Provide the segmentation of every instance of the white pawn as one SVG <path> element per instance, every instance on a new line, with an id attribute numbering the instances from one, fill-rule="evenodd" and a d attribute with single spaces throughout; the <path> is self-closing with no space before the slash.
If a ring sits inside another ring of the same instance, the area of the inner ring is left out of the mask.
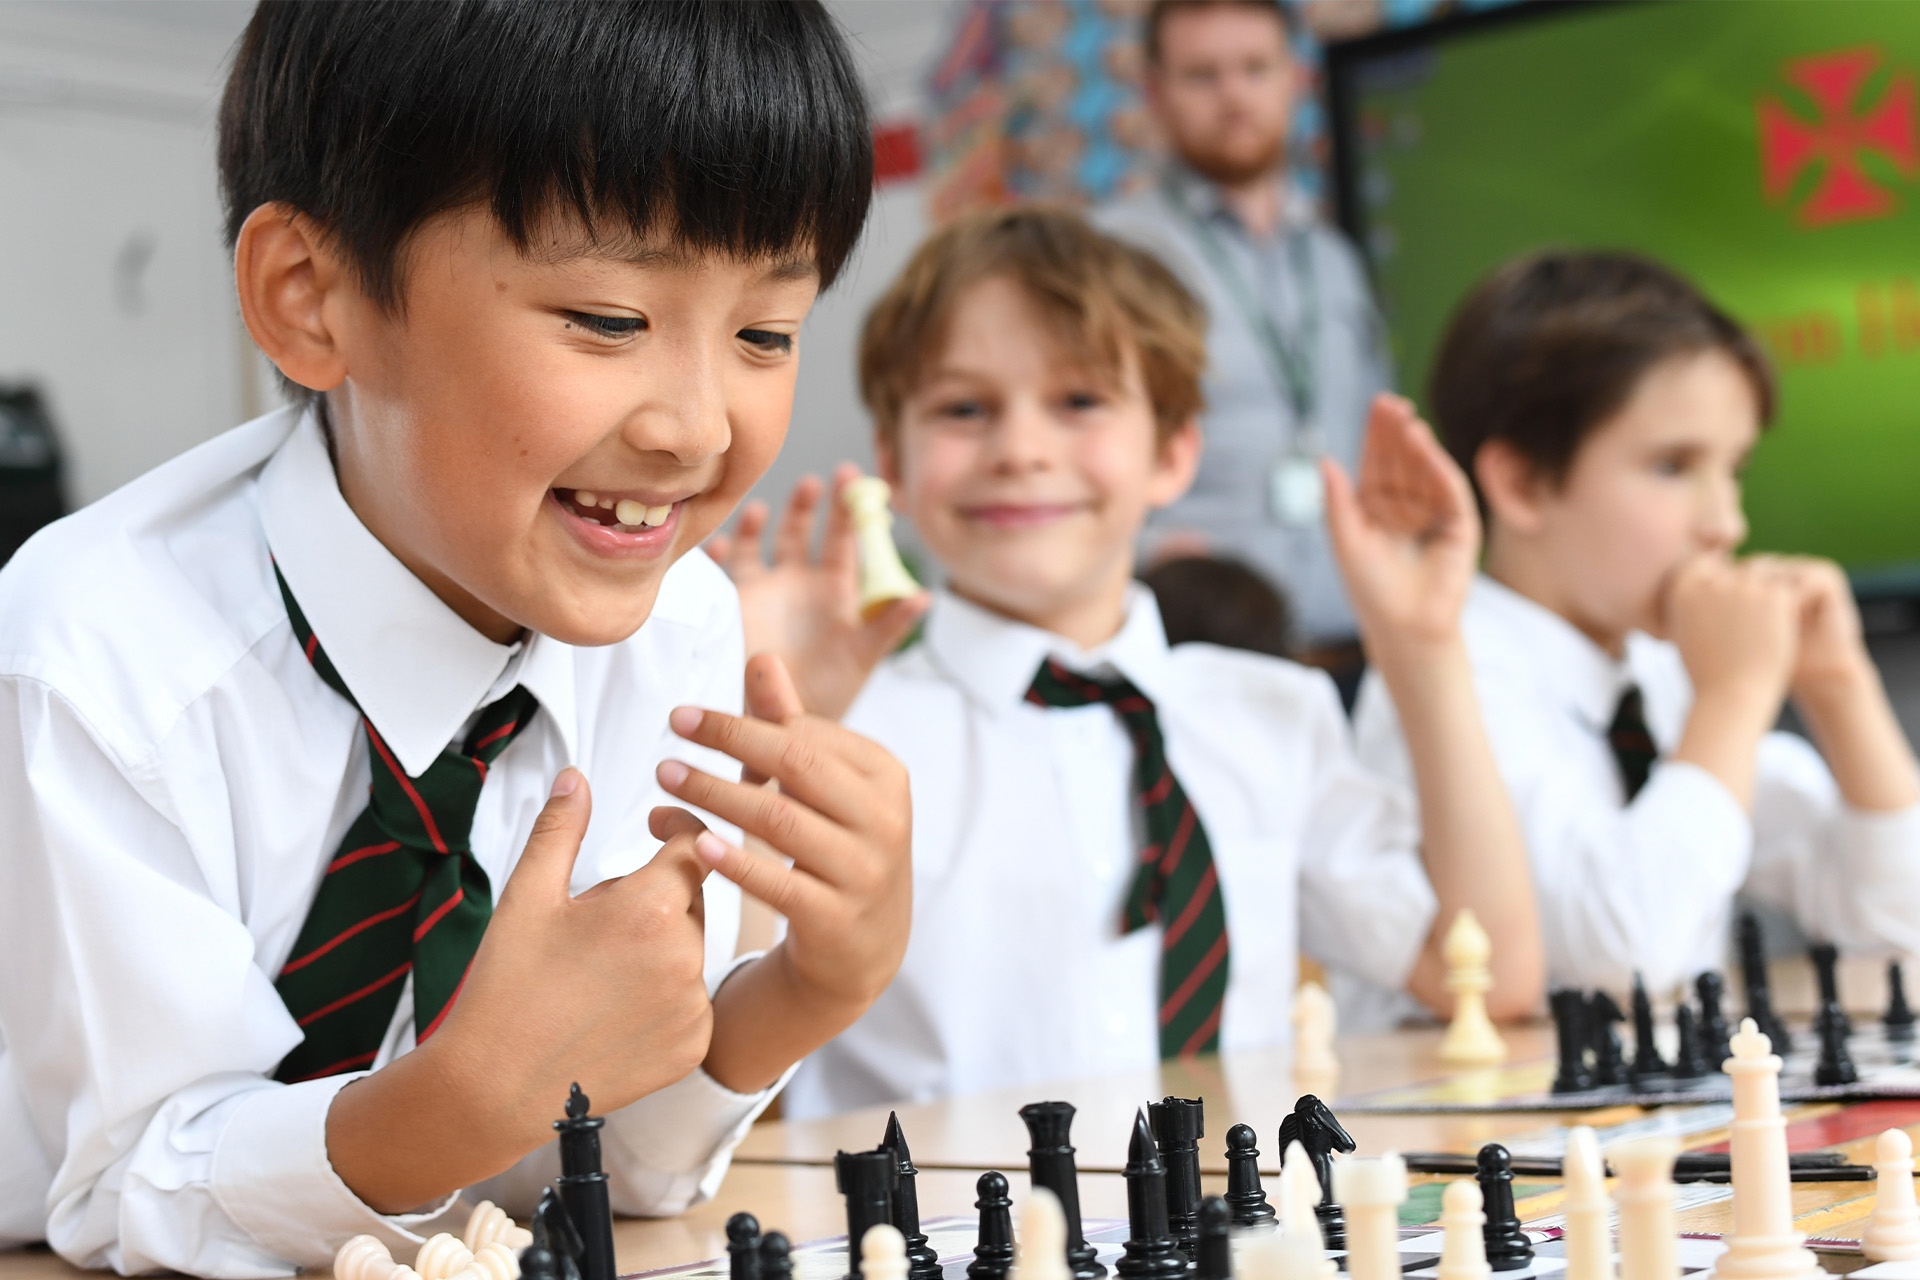
<path id="1" fill-rule="evenodd" d="M 859 565 L 859 609 L 864 620 L 872 617 L 892 602 L 917 595 L 921 589 L 901 560 L 891 533 L 890 486 L 876 476 L 863 476 L 847 484 L 842 499 L 850 515 L 856 537 Z"/>
<path id="2" fill-rule="evenodd" d="M 1326 1256 L 1323 1235 L 1316 1210 L 1323 1193 L 1310 1158 L 1302 1144 L 1296 1140 L 1291 1143 L 1284 1154 L 1279 1184 L 1282 1235 L 1288 1243 L 1274 1255 L 1286 1280 L 1329 1280 L 1337 1274 L 1337 1264 Z"/>
<path id="3" fill-rule="evenodd" d="M 1920 1259 L 1920 1205 L 1916 1204 L 1914 1181 L 1915 1164 L 1912 1141 L 1905 1131 L 1895 1128 L 1882 1133 L 1876 1143 L 1874 1165 L 1877 1175 L 1877 1192 L 1873 1210 L 1862 1240 L 1862 1252 L 1873 1262 Z"/>
<path id="4" fill-rule="evenodd" d="M 1618 1176 L 1615 1194 L 1619 1217 L 1620 1280 L 1678 1280 L 1680 1274 L 1677 1249 L 1672 1171 L 1679 1149 L 1677 1138 L 1658 1135 L 1613 1147 L 1609 1154 Z"/>
<path id="5" fill-rule="evenodd" d="M 1335 1200 L 1343 1206 L 1347 1220 L 1348 1280 L 1402 1280 L 1398 1246 L 1398 1210 L 1409 1194 L 1405 1163 L 1397 1153 L 1389 1152 L 1379 1157 L 1347 1159 L 1334 1164 Z"/>
<path id="6" fill-rule="evenodd" d="M 1477 1182 L 1470 1178 L 1450 1182 L 1443 1192 L 1440 1222 L 1443 1232 L 1442 1251 L 1436 1273 L 1439 1280 L 1489 1280 L 1491 1270 L 1485 1251 L 1483 1197 Z"/>
<path id="7" fill-rule="evenodd" d="M 1582 1125 L 1569 1130 L 1562 1175 L 1565 1187 L 1563 1245 L 1567 1263 L 1566 1280 L 1615 1280 L 1615 1266 L 1609 1219 L 1611 1207 L 1605 1188 L 1605 1172 L 1593 1128 Z"/>
<path id="8" fill-rule="evenodd" d="M 905 1280 L 909 1265 L 906 1257 L 903 1233 L 890 1224 L 882 1223 L 869 1227 L 860 1240 L 860 1274 L 864 1280 Z"/>
<path id="9" fill-rule="evenodd" d="M 1508 1049 L 1487 1015 L 1484 996 L 1493 984 L 1490 971 L 1491 939 L 1469 908 L 1459 910 L 1443 943 L 1443 957 L 1447 971 L 1444 985 L 1456 996 L 1454 1013 L 1439 1052 L 1445 1062 L 1471 1066 L 1493 1065 L 1505 1061 Z"/>
<path id="10" fill-rule="evenodd" d="M 1293 1073 L 1297 1091 L 1331 1095 L 1340 1070 L 1340 1065 L 1334 1049 L 1337 1023 L 1336 1007 L 1327 989 L 1317 982 L 1307 981 L 1295 991 L 1292 1017 L 1294 1035 Z"/>
<path id="11" fill-rule="evenodd" d="M 1053 1192 L 1043 1187 L 1035 1187 L 1022 1205 L 1016 1236 L 1016 1253 L 1009 1280 L 1072 1280 L 1066 1258 L 1066 1227 L 1064 1213 L 1058 1199 Z"/>
<path id="12" fill-rule="evenodd" d="M 1804 1246 L 1804 1236 L 1793 1228 L 1791 1173 L 1777 1084 L 1782 1062 L 1752 1018 L 1745 1018 L 1731 1042 L 1732 1055 L 1723 1066 L 1732 1079 L 1734 1119 L 1730 1127 L 1732 1202 L 1732 1230 L 1725 1235 L 1726 1251 L 1715 1261 L 1712 1274 L 1719 1280 L 1815 1280 L 1824 1274 L 1816 1255 Z"/>

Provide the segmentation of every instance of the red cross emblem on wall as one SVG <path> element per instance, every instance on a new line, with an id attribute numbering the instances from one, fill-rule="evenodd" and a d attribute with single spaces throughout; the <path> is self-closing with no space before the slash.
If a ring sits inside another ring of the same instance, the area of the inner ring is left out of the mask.
<path id="1" fill-rule="evenodd" d="M 1784 65 L 1783 78 L 1806 93 L 1815 105 L 1819 118 L 1806 122 L 1776 95 L 1764 94 L 1756 100 L 1764 193 L 1773 203 L 1787 200 L 1802 172 L 1817 165 L 1819 176 L 1812 192 L 1797 209 L 1801 224 L 1814 227 L 1887 216 L 1897 209 L 1898 199 L 1863 168 L 1861 157 L 1870 151 L 1884 158 L 1901 177 L 1912 177 L 1920 168 L 1920 146 L 1916 142 L 1916 83 L 1912 71 L 1896 71 L 1876 104 L 1855 107 L 1860 90 L 1882 59 L 1878 49 L 1866 47 L 1796 59 Z"/>

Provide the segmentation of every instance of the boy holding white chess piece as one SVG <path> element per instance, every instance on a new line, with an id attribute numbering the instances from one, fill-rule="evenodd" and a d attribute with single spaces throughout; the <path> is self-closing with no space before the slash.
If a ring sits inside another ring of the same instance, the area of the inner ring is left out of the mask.
<path id="1" fill-rule="evenodd" d="M 1523 858 L 1472 698 L 1456 617 L 1479 547 L 1469 487 L 1404 400 L 1378 400 L 1358 482 L 1326 465 L 1329 520 L 1373 660 L 1417 726 L 1425 829 L 1411 823 L 1410 793 L 1357 766 L 1335 689 L 1323 674 L 1281 660 L 1196 643 L 1169 649 L 1152 596 L 1133 581 L 1135 540 L 1148 513 L 1184 492 L 1196 468 L 1203 322 L 1194 300 L 1158 262 L 1063 213 L 1023 209 L 963 219 L 931 237 L 868 316 L 860 369 L 883 479 L 944 575 L 917 643 L 862 672 L 846 655 L 882 653 L 924 605 L 909 600 L 862 624 L 844 516 L 830 523 L 822 559 L 807 556 L 806 531 L 818 486 L 802 487 L 768 565 L 757 547 L 766 512 L 743 514 L 740 536 L 713 549 L 741 586 L 751 648 L 785 655 L 816 713 L 839 716 L 901 757 L 914 780 L 916 908 L 901 976 L 859 1022 L 809 1059 L 786 1096 L 793 1116 L 1148 1065 L 1167 1056 L 1286 1042 L 1297 952 L 1337 957 L 1446 1011 L 1442 937 L 1460 909 L 1469 906 L 1494 935 L 1488 1008 L 1499 1018 L 1530 1011 L 1540 996 L 1540 953 Z"/>

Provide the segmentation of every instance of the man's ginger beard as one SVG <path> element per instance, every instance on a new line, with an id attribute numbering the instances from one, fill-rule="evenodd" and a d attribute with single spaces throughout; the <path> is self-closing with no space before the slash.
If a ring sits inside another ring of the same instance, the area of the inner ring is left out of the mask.
<path id="1" fill-rule="evenodd" d="M 1188 166 L 1213 183 L 1229 187 L 1245 185 L 1270 173 L 1278 167 L 1285 154 L 1285 137 L 1276 133 L 1251 153 L 1244 147 L 1229 149 L 1208 149 L 1182 148 L 1181 157 Z"/>

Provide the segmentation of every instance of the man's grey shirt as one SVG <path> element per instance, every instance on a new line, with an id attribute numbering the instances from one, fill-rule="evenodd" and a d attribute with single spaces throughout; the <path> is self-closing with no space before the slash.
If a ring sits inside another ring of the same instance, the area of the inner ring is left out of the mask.
<path id="1" fill-rule="evenodd" d="M 1345 237 L 1318 220 L 1306 199 L 1290 192 L 1279 230 L 1267 237 L 1253 237 L 1223 203 L 1217 186 L 1178 166 L 1164 183 L 1099 211 L 1094 218 L 1103 229 L 1145 247 L 1161 258 L 1204 303 L 1209 314 L 1204 453 L 1190 494 L 1154 517 L 1148 536 L 1187 529 L 1203 535 L 1222 552 L 1246 560 L 1282 586 L 1290 600 L 1300 641 L 1312 643 L 1351 637 L 1356 629 L 1323 523 L 1291 528 L 1276 519 L 1270 505 L 1270 476 L 1283 458 L 1307 445 L 1257 330 L 1198 238 L 1193 219 L 1205 218 L 1225 254 L 1284 334 L 1298 333 L 1304 296 L 1289 238 L 1300 237 L 1317 300 L 1318 332 L 1311 352 L 1319 447 L 1353 471 L 1358 459 L 1369 402 L 1390 383 L 1382 326 L 1359 257 Z"/>

